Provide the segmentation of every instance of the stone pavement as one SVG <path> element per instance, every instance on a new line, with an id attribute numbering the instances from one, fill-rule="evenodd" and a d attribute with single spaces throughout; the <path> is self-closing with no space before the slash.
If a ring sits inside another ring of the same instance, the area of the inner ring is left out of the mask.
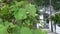
<path id="1" fill-rule="evenodd" d="M 56 34 L 58 33 L 54 33 L 50 32 L 50 33 L 47 34 Z"/>
<path id="2" fill-rule="evenodd" d="M 48 29 L 43 29 L 41 30 L 46 30 L 48 34 L 56 34 L 54 33 L 49 31 L 51 30 Z"/>
<path id="3" fill-rule="evenodd" d="M 46 32 L 49 34 L 56 34 L 53 32 Z"/>

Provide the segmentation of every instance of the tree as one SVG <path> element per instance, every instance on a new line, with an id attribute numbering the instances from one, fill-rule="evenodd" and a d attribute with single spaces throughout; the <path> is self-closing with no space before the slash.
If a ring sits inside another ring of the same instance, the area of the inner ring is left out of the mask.
<path id="1" fill-rule="evenodd" d="M 49 6 L 50 4 L 50 0 L 33 0 L 34 4 L 38 6 Z M 60 10 L 60 0 L 52 0 L 52 6 L 53 6 L 55 10 Z"/>
<path id="2" fill-rule="evenodd" d="M 51 16 L 51 20 L 54 21 L 55 31 L 56 33 L 56 24 L 60 24 L 60 14 L 58 13 L 56 14 L 54 15 L 56 16 Z"/>

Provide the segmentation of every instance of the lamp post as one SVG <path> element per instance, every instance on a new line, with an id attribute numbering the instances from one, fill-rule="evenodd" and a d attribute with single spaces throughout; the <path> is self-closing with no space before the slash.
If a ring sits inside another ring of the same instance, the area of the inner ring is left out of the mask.
<path id="1" fill-rule="evenodd" d="M 52 7 L 51 0 L 50 1 L 50 16 L 49 16 L 50 18 L 52 14 L 51 5 Z M 51 30 L 53 33 L 53 28 L 52 21 L 49 17 L 49 19 L 51 22 Z"/>

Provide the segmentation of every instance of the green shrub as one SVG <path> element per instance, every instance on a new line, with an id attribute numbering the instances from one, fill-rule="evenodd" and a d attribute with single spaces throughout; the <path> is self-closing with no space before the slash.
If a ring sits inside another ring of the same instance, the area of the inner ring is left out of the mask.
<path id="1" fill-rule="evenodd" d="M 4 2 L 2 1 L 4 0 L 0 0 L 0 3 Z"/>
<path id="2" fill-rule="evenodd" d="M 0 34 L 8 34 L 7 29 L 4 25 L 0 25 Z"/>
<path id="3" fill-rule="evenodd" d="M 35 21 L 38 21 L 36 19 L 37 14 L 36 14 L 36 8 L 35 5 L 33 5 L 30 3 L 25 1 L 18 2 L 17 0 L 12 0 L 12 1 L 11 0 L 8 0 L 6 1 L 6 0 L 4 0 L 5 1 L 4 4 L 2 4 L 3 6 L 1 7 L 1 9 L 0 9 L 0 15 L 1 17 L 0 18 L 2 18 L 2 19 L 0 19 L 0 34 L 42 34 L 42 30 L 39 29 L 35 29 L 35 30 L 30 30 L 33 29 L 35 27 Z M 3 2 L 3 0 L 0 0 L 0 3 L 2 3 Z M 22 28 L 20 28 L 20 24 Z M 17 23 L 19 24 L 18 26 Z M 13 23 L 15 23 L 14 25 Z M 24 28 L 23 26 L 25 26 Z M 43 32 L 44 34 L 45 32 Z M 3 22 L 3 21 L 5 21 Z M 29 28 L 29 27 L 31 27 Z M 30 28 L 32 28 L 30 29 Z M 11 23 L 12 22 L 12 23 Z"/>
<path id="4" fill-rule="evenodd" d="M 21 34 L 32 34 L 32 32 L 29 28 L 25 27 L 22 27 L 21 30 Z"/>
<path id="5" fill-rule="evenodd" d="M 1 18 L 0 19 L 0 24 L 3 24 L 3 22 Z"/>
<path id="6" fill-rule="evenodd" d="M 42 30 L 38 29 L 34 30 L 33 29 L 33 34 L 42 34 Z"/>
<path id="7" fill-rule="evenodd" d="M 43 29 L 42 34 L 47 34 L 47 32 L 48 31 L 44 30 Z"/>
<path id="8" fill-rule="evenodd" d="M 15 26 L 12 31 L 12 34 L 20 34 L 20 27 L 16 25 Z"/>
<path id="9" fill-rule="evenodd" d="M 43 30 L 45 31 L 43 31 L 39 29 L 35 29 L 34 31 L 33 29 L 33 34 L 47 34 L 47 31 Z"/>

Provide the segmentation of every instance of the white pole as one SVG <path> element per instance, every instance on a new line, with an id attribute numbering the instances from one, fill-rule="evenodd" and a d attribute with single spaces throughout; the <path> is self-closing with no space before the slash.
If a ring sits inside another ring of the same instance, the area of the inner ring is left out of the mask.
<path id="1" fill-rule="evenodd" d="M 51 5 L 52 7 L 51 3 L 51 0 L 50 1 L 50 18 L 52 14 Z M 51 22 L 51 31 L 53 32 L 52 20 L 49 18 L 49 19 Z"/>

